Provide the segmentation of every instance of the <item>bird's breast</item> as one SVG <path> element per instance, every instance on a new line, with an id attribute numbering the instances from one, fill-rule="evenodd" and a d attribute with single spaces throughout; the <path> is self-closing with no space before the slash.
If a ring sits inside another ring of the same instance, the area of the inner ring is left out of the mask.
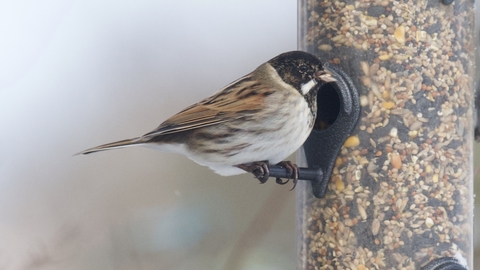
<path id="1" fill-rule="evenodd" d="M 275 164 L 285 159 L 294 152 L 305 142 L 311 131 L 315 120 L 309 105 L 303 96 L 299 94 L 288 94 L 279 92 L 268 98 L 263 110 L 246 114 L 242 117 L 225 123 L 206 127 L 196 130 L 187 144 L 187 156 L 199 163 L 210 167 L 219 172 L 224 168 L 235 165 L 267 160 Z"/>

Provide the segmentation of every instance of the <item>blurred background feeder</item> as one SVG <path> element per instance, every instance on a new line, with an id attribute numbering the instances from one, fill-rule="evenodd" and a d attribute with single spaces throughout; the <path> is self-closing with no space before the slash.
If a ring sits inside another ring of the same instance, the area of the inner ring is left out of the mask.
<path id="1" fill-rule="evenodd" d="M 299 269 L 422 269 L 454 269 L 458 266 L 473 269 L 472 255 L 473 171 L 473 113 L 474 31 L 473 0 L 455 1 L 447 6 L 440 1 L 351 1 L 299 0 L 299 49 L 315 54 L 323 61 L 337 64 L 349 75 L 360 94 L 361 115 L 352 136 L 347 139 L 335 163 L 325 196 L 321 199 L 316 198 L 310 185 L 300 182 L 297 191 Z M 300 152 L 298 165 L 310 167 L 315 161 L 311 159 L 311 145 L 306 142 L 303 157 Z M 320 90 L 318 100 L 325 99 Z"/>

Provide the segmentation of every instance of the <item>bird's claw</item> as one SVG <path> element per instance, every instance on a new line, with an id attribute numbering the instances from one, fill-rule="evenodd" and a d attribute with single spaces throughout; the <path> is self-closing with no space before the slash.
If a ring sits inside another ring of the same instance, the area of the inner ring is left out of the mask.
<path id="1" fill-rule="evenodd" d="M 268 179 L 270 175 L 269 165 L 268 161 L 261 161 L 257 162 L 253 162 L 249 164 L 243 164 L 237 165 L 237 167 L 251 173 L 259 180 L 261 184 L 265 183 Z M 287 180 L 285 181 L 278 177 L 276 179 L 276 183 L 281 185 L 285 185 L 291 180 L 293 180 L 293 186 L 291 190 L 295 188 L 298 180 L 299 170 L 298 166 L 290 161 L 283 161 L 275 165 L 285 168 L 289 176 Z"/>
<path id="2" fill-rule="evenodd" d="M 260 182 L 262 184 L 266 182 L 268 180 L 270 172 L 269 169 L 269 165 L 268 161 L 261 161 L 259 162 L 254 162 L 250 164 L 245 164 L 237 165 L 237 167 L 253 174 L 255 178 L 257 178 Z"/>
<path id="3" fill-rule="evenodd" d="M 282 185 L 283 185 L 289 182 L 290 179 L 292 179 L 294 184 L 291 190 L 293 190 L 296 186 L 298 180 L 299 170 L 298 166 L 290 161 L 283 161 L 279 163 L 278 162 L 277 166 L 281 166 L 285 168 L 286 169 L 289 176 L 289 178 L 284 182 L 279 178 L 276 179 L 276 183 Z"/>
<path id="4" fill-rule="evenodd" d="M 288 179 L 285 181 L 281 180 L 283 179 L 278 177 L 276 179 L 276 183 L 280 185 L 284 185 L 288 183 L 290 179 Z"/>

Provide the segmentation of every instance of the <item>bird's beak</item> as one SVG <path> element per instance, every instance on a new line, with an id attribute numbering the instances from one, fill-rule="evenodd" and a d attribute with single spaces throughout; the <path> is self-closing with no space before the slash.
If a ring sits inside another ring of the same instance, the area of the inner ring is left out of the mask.
<path id="1" fill-rule="evenodd" d="M 333 77 L 332 76 L 328 71 L 322 70 L 321 71 L 317 71 L 317 73 L 315 75 L 315 79 L 318 81 L 322 81 L 327 83 L 332 82 L 336 82 L 337 80 Z"/>
<path id="2" fill-rule="evenodd" d="M 322 70 L 321 71 L 317 71 L 314 78 L 309 81 L 301 86 L 301 91 L 304 96 L 320 82 L 324 83 L 335 82 L 336 82 L 336 80 L 328 71 Z"/>

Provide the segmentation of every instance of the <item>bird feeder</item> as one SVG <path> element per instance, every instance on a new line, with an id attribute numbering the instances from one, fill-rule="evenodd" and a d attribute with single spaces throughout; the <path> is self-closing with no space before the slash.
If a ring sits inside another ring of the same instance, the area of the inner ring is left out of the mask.
<path id="1" fill-rule="evenodd" d="M 299 165 L 317 170 L 322 177 L 312 182 L 300 181 L 297 190 L 298 241 L 299 269 L 473 269 L 472 227 L 473 199 L 472 169 L 473 165 L 474 37 L 474 2 L 470 0 L 449 0 L 399 1 L 382 0 L 364 1 L 299 0 L 299 49 L 315 54 L 342 80 L 323 86 L 318 95 L 319 111 L 315 128 L 299 155 Z"/>

